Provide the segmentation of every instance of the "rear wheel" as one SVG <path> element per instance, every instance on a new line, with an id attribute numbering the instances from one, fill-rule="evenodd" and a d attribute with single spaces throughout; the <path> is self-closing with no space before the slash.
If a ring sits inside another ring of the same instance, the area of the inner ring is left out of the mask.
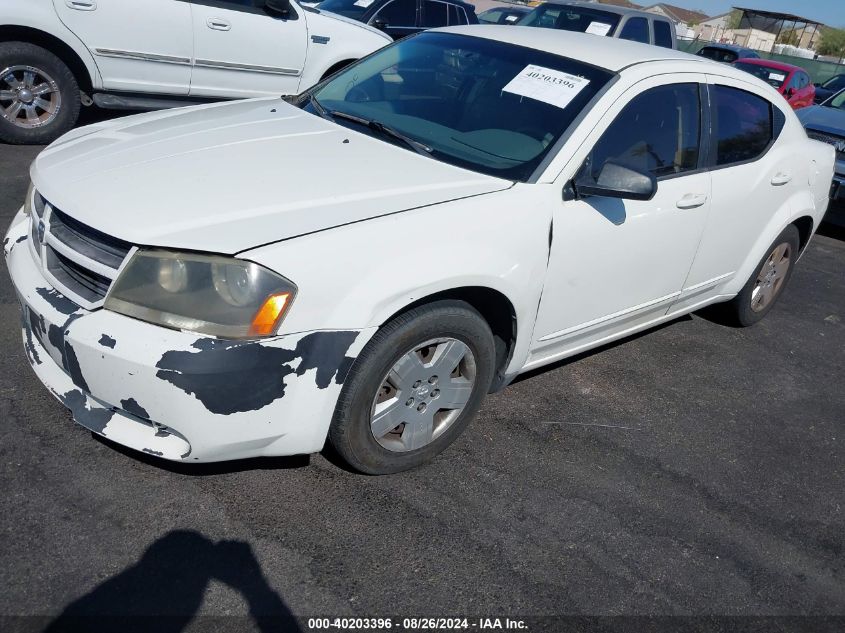
<path id="1" fill-rule="evenodd" d="M 51 142 L 72 128 L 78 118 L 80 107 L 80 94 L 78 84 L 73 74 L 61 60 L 46 49 L 24 42 L 5 42 L 0 45 L 0 140 L 7 143 L 20 144 L 45 144 Z"/>
<path id="2" fill-rule="evenodd" d="M 440 453 L 457 438 L 475 415 L 492 381 L 495 363 L 495 352 L 492 334 L 486 321 L 473 309 L 463 302 L 441 301 L 414 309 L 394 319 L 380 329 L 359 356 L 347 378 L 339 400 L 329 434 L 331 444 L 344 460 L 355 469 L 368 474 L 394 473 L 416 467 Z"/>
<path id="3" fill-rule="evenodd" d="M 741 326 L 749 326 L 761 320 L 773 307 L 791 277 L 800 246 L 799 232 L 794 225 L 789 225 L 772 244 L 754 272 L 738 295 L 724 307 L 730 319 Z"/>

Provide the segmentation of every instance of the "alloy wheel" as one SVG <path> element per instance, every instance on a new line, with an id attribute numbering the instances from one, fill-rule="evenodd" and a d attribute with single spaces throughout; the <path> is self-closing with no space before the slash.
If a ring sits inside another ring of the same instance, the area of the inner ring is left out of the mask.
<path id="1" fill-rule="evenodd" d="M 28 129 L 44 126 L 53 121 L 58 115 L 62 105 L 62 99 L 58 84 L 44 71 L 32 66 L 18 65 L 5 68 L 0 73 L 0 115 L 15 126 Z"/>

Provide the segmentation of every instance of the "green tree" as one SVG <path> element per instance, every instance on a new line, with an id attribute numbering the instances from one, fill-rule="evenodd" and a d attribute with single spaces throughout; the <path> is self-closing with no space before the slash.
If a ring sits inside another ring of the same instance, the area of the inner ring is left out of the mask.
<path id="1" fill-rule="evenodd" d="M 841 56 L 845 55 L 845 29 L 825 28 L 822 32 L 817 49 L 819 55 Z"/>
<path id="2" fill-rule="evenodd" d="M 740 25 L 743 13 L 742 11 L 738 10 L 732 10 L 727 21 L 727 28 L 731 30 L 738 29 Z"/>

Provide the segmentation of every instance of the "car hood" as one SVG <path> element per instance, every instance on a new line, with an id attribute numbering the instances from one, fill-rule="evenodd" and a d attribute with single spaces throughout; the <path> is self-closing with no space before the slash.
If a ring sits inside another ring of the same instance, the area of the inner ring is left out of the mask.
<path id="1" fill-rule="evenodd" d="M 30 170 L 36 187 L 49 202 L 86 225 L 134 244 L 198 250 L 233 254 L 267 243 L 401 211 L 509 188 L 513 183 L 448 165 L 303 111 L 279 99 L 260 99 L 187 108 L 126 118 L 72 131 L 41 153 Z"/>
<path id="2" fill-rule="evenodd" d="M 841 136 L 845 136 L 845 111 L 833 108 L 815 105 L 799 110 L 796 114 L 803 125 L 814 129 L 823 132 Z"/>

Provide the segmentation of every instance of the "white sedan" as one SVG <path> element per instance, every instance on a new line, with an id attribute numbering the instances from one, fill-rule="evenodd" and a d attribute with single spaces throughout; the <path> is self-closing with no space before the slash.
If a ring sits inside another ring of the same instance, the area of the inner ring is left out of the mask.
<path id="1" fill-rule="evenodd" d="M 198 462 L 321 451 L 327 439 L 351 466 L 366 473 L 392 473 L 422 464 L 452 444 L 474 417 L 486 392 L 501 389 L 520 374 L 718 302 L 742 326 L 759 321 L 776 302 L 826 210 L 834 163 L 834 148 L 809 139 L 788 105 L 773 89 L 744 72 L 670 50 L 588 35 L 510 26 L 474 26 L 430 31 L 384 48 L 292 101 L 263 99 L 141 115 L 72 131 L 43 152 L 31 168 L 33 187 L 4 242 L 8 266 L 23 309 L 23 345 L 37 375 L 80 424 L 123 445 L 171 460 Z"/>

